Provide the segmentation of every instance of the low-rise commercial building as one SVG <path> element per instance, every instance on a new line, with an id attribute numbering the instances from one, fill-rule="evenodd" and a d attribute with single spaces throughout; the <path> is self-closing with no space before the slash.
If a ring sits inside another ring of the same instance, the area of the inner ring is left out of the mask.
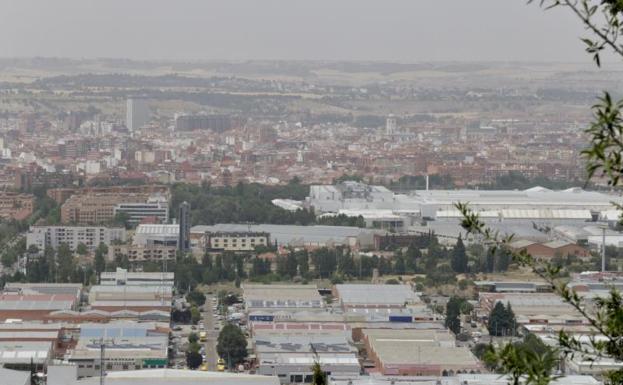
<path id="1" fill-rule="evenodd" d="M 92 287 L 89 293 L 89 303 L 92 308 L 107 311 L 114 311 L 124 309 L 130 309 L 135 311 L 158 310 L 168 309 L 171 305 L 172 293 L 172 287 L 166 284 L 161 286 L 131 286 L 123 285 L 119 286 L 109 285 L 97 285 Z"/>
<path id="2" fill-rule="evenodd" d="M 329 374 L 333 374 L 350 376 L 357 375 L 361 372 L 361 367 L 356 356 L 349 356 L 337 355 L 328 353 L 308 354 L 304 355 L 296 354 L 294 355 L 285 353 L 271 356 L 265 355 L 259 363 L 258 374 L 266 376 L 278 376 L 280 384 L 295 384 L 312 383 L 312 373 L 311 369 L 315 362 L 319 363 L 323 371 Z"/>
<path id="3" fill-rule="evenodd" d="M 557 295 L 553 293 L 535 293 L 528 295 L 521 293 L 481 293 L 479 295 L 479 316 L 486 318 L 498 301 L 505 305 L 509 304 L 512 308 L 517 320 L 517 324 L 580 324 L 586 321 L 572 306 L 565 302 Z"/>
<path id="4" fill-rule="evenodd" d="M 311 383 L 312 373 L 312 366 L 316 357 L 323 371 L 330 373 L 348 375 L 358 374 L 361 370 L 357 355 L 357 349 L 351 345 L 345 334 L 335 333 L 287 334 L 262 333 L 256 335 L 253 340 L 253 347 L 257 358 L 259 374 L 270 375 L 276 375 L 283 384 Z"/>
<path id="5" fill-rule="evenodd" d="M 24 370 L 29 370 L 33 364 L 35 369 L 42 372 L 52 358 L 53 342 L 37 341 L 21 341 L 17 342 L 5 341 L 0 343 L 0 365 L 5 368 L 9 369 Z"/>
<path id="6" fill-rule="evenodd" d="M 121 337 L 104 339 L 105 359 L 103 364 L 107 372 L 114 371 L 147 369 L 148 368 L 165 368 L 168 360 L 167 352 L 168 340 L 167 336 L 146 336 L 142 337 Z M 67 352 L 65 359 L 69 362 L 78 365 L 78 378 L 95 376 L 100 374 L 101 358 L 101 339 L 81 336 L 75 348 Z"/>
<path id="7" fill-rule="evenodd" d="M 388 285 L 382 284 L 378 285 L 370 284 L 338 284 L 334 286 L 334 296 L 338 299 L 340 304 L 344 309 L 353 308 L 403 308 L 409 305 L 421 304 L 422 302 L 409 285 Z"/>
<path id="8" fill-rule="evenodd" d="M 415 377 L 405 376 L 359 376 L 355 377 L 330 375 L 328 379 L 328 385 L 436 385 L 505 385 L 512 383 L 512 379 L 502 374 L 461 374 L 454 376 L 419 376 Z M 552 380 L 551 385 L 602 385 L 604 384 L 591 376 L 568 375 L 556 378 Z"/>
<path id="9" fill-rule="evenodd" d="M 4 292 L 0 297 L 0 320 L 16 319 L 23 320 L 43 320 L 51 311 L 60 310 L 75 310 L 80 300 L 73 295 L 54 294 L 50 295 L 46 294 L 28 294 L 10 293 Z"/>
<path id="10" fill-rule="evenodd" d="M 515 293 L 545 293 L 554 291 L 552 285 L 545 282 L 507 281 L 500 282 L 496 281 L 475 281 L 476 288 L 481 292 Z"/>
<path id="11" fill-rule="evenodd" d="M 151 322 L 161 322 L 169 324 L 170 320 L 170 308 L 165 311 L 152 309 L 143 311 L 137 311 L 126 309 L 117 309 L 113 311 L 107 311 L 91 309 L 91 310 L 78 311 L 66 310 L 53 311 L 44 317 L 43 322 L 61 322 L 65 325 L 86 323 L 90 322 L 95 323 L 106 323 L 120 321 Z"/>
<path id="12" fill-rule="evenodd" d="M 517 240 L 509 245 L 512 250 L 519 251 L 525 251 L 536 259 L 543 260 L 548 260 L 557 257 L 575 256 L 581 259 L 590 259 L 591 257 L 590 251 L 579 245 L 565 241 L 554 241 L 543 243 L 535 242 L 528 240 Z"/>
<path id="13" fill-rule="evenodd" d="M 375 365 L 376 369 L 385 375 L 451 376 L 457 373 L 481 372 L 483 368 L 480 363 L 467 347 L 456 347 L 454 339 L 447 330 L 413 330 L 363 329 L 364 340 L 368 357 Z"/>
<path id="14" fill-rule="evenodd" d="M 253 251 L 257 246 L 261 246 L 265 247 L 270 245 L 270 234 L 263 232 L 207 232 L 205 235 L 205 247 L 209 250 L 234 251 Z"/>
<path id="15" fill-rule="evenodd" d="M 179 232 L 179 225 L 175 224 L 140 224 L 137 228 L 133 238 L 133 244 L 137 246 L 149 247 L 154 246 L 165 246 L 176 247 L 178 242 Z"/>
<path id="16" fill-rule="evenodd" d="M 102 272 L 100 275 L 100 285 L 107 286 L 153 286 L 160 287 L 165 286 L 172 288 L 174 284 L 174 272 L 128 272 L 126 269 L 118 268 L 113 272 Z"/>
<path id="17" fill-rule="evenodd" d="M 11 282 L 7 282 L 3 291 L 8 293 L 29 294 L 38 294 L 53 295 L 57 294 L 74 296 L 79 301 L 82 292 L 83 286 L 82 284 L 74 283 L 31 283 Z"/>
<path id="18" fill-rule="evenodd" d="M 30 372 L 13 370 L 10 369 L 0 368 L 0 377 L 6 384 L 17 385 L 31 385 L 31 376 Z"/>
<path id="19" fill-rule="evenodd" d="M 343 226 L 332 226 L 316 225 L 312 226 L 261 224 L 256 225 L 234 224 L 217 224 L 211 226 L 203 225 L 193 226 L 191 229 L 191 238 L 196 239 L 201 239 L 208 232 L 216 233 L 223 232 L 241 232 L 268 233 L 270 236 L 270 241 L 283 246 L 302 247 L 329 247 L 341 245 L 353 247 L 357 246 L 364 247 L 372 247 L 374 243 L 373 240 L 373 230 L 355 227 Z"/>
<path id="20" fill-rule="evenodd" d="M 64 357 L 66 361 L 77 365 L 77 374 L 78 378 L 95 376 L 99 375 L 101 366 L 101 345 L 104 345 L 105 356 L 103 365 L 106 371 L 134 370 L 152 368 L 165 368 L 167 363 L 168 329 L 158 329 L 158 324 L 152 323 L 124 323 L 98 324 L 89 324 L 81 325 L 79 338 L 75 347 L 67 351 Z"/>
<path id="21" fill-rule="evenodd" d="M 165 383 L 168 385 L 194 385 L 198 384 L 223 385 L 279 385 L 279 381 L 276 376 L 253 375 L 238 373 L 210 372 L 173 369 L 153 369 L 149 370 L 131 370 L 106 373 L 106 385 L 152 385 L 160 383 Z M 68 379 L 66 375 L 58 373 L 59 372 L 53 369 L 51 375 L 48 375 L 48 385 L 100 385 L 100 378 L 96 377 L 77 379 L 79 380 Z"/>
<path id="22" fill-rule="evenodd" d="M 243 287 L 243 296 L 246 309 L 249 313 L 255 310 L 270 309 L 274 310 L 279 309 L 290 311 L 295 311 L 302 308 L 309 310 L 324 310 L 324 302 L 318 291 L 317 286 L 313 285 L 261 285 L 245 284 Z"/>

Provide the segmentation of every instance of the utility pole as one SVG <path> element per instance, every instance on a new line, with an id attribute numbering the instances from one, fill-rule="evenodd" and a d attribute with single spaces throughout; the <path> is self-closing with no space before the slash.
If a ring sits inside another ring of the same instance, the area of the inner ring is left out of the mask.
<path id="1" fill-rule="evenodd" d="M 106 374 L 105 367 L 106 363 L 105 356 L 105 346 L 107 342 L 114 344 L 114 340 L 112 339 L 108 341 L 105 340 L 103 336 L 98 340 L 94 340 L 94 342 L 99 343 L 100 347 L 100 374 L 99 372 L 100 377 L 99 384 L 101 385 L 105 385 L 105 378 Z"/>
<path id="2" fill-rule="evenodd" d="M 100 385 L 104 385 L 105 383 L 105 344 L 102 337 L 100 344 Z"/>
<path id="3" fill-rule="evenodd" d="M 606 226 L 602 227 L 602 263 L 601 270 L 603 274 L 606 270 Z"/>
<path id="4" fill-rule="evenodd" d="M 165 254 L 162 261 L 163 265 L 162 270 L 162 276 L 161 285 L 162 291 L 161 304 L 164 306 L 166 287 L 165 283 L 167 270 L 167 257 Z"/>

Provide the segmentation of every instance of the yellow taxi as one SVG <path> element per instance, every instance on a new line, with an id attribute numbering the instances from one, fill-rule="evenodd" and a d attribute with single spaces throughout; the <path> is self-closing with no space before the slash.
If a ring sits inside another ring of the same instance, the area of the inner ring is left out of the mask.
<path id="1" fill-rule="evenodd" d="M 217 361 L 217 370 L 222 372 L 223 371 L 225 370 L 225 361 L 221 358 L 220 357 Z"/>

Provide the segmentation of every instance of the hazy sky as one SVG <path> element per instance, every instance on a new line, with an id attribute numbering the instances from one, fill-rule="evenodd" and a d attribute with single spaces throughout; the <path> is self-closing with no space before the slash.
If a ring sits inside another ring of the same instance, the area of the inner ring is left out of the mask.
<path id="1" fill-rule="evenodd" d="M 526 5 L 526 0 L 0 0 L 0 57 L 46 56 L 86 58 L 107 57 L 142 59 L 283 59 L 428 61 L 443 60 L 471 60 L 589 61 L 578 38 L 584 33 L 582 26 L 565 10 L 542 11 L 537 5 Z"/>

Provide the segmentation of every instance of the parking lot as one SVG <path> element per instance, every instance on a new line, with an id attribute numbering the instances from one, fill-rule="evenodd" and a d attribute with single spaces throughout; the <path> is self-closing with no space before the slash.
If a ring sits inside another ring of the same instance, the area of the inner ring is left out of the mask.
<path id="1" fill-rule="evenodd" d="M 170 363 L 170 367 L 181 369 L 186 368 L 186 350 L 188 346 L 188 336 L 192 333 L 196 333 L 200 338 L 201 348 L 200 352 L 205 362 L 201 369 L 213 371 L 217 370 L 218 355 L 216 351 L 216 346 L 219 333 L 222 326 L 222 321 L 223 317 L 218 314 L 218 307 L 217 298 L 209 295 L 206 299 L 206 303 L 200 308 L 201 314 L 201 320 L 195 325 L 175 324 L 172 328 L 170 346 L 173 352 L 173 358 Z"/>

